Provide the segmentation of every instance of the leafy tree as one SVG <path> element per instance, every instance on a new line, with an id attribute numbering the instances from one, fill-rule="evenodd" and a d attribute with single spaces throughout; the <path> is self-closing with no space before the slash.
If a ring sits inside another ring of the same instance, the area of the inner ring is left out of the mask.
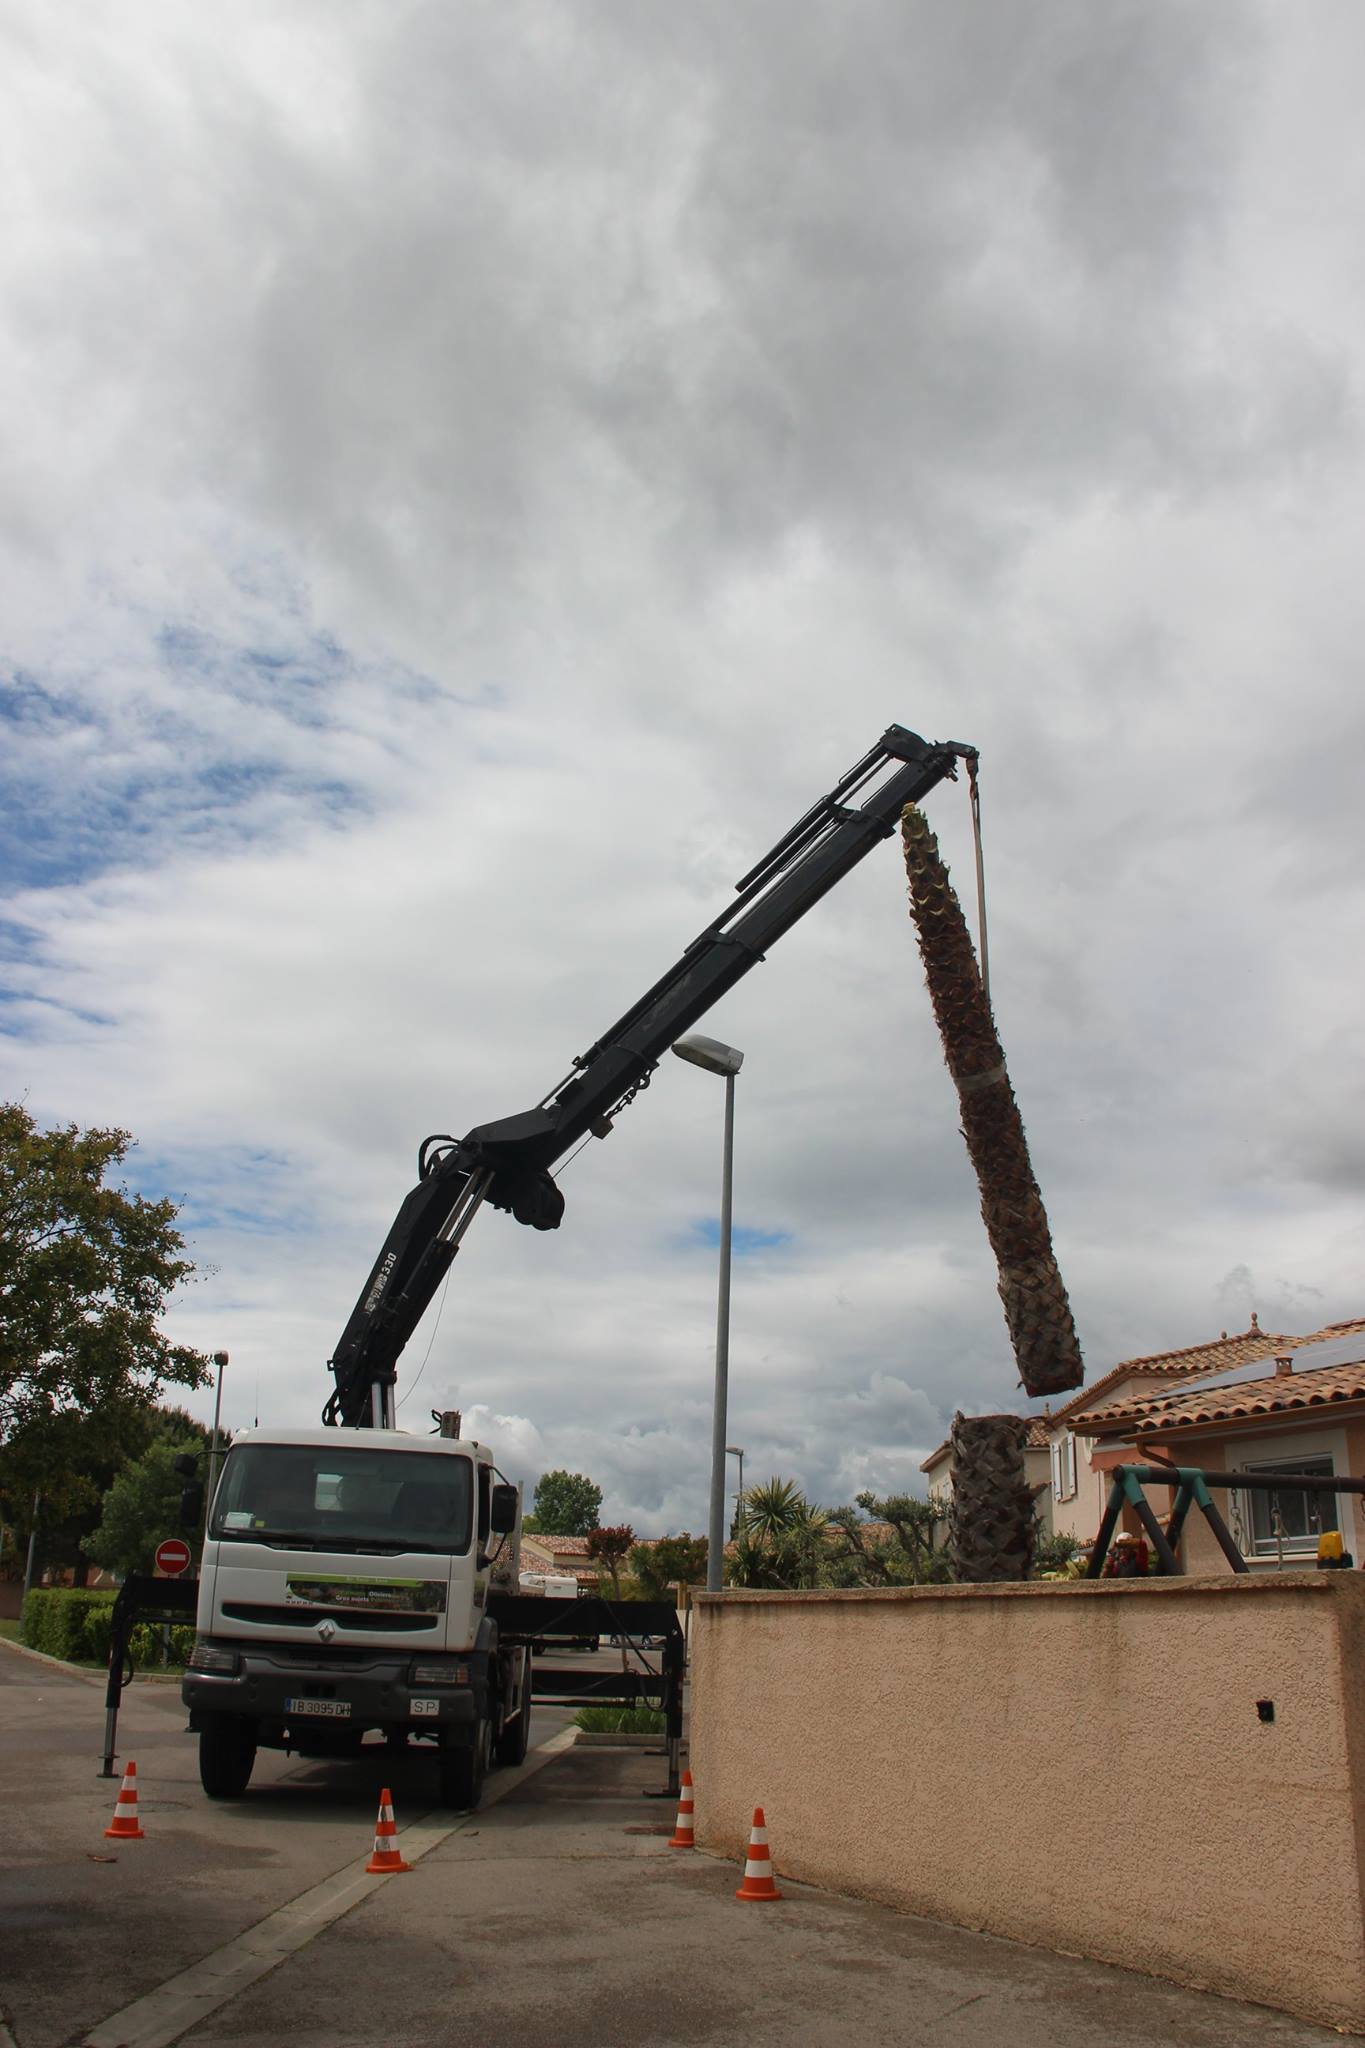
<path id="1" fill-rule="evenodd" d="M 947 1518 L 943 1503 L 904 1495 L 879 1497 L 867 1490 L 857 1496 L 856 1505 L 831 1509 L 828 1519 L 833 1539 L 827 1565 L 829 1583 L 843 1586 L 942 1583 L 952 1578 L 946 1552 L 935 1547 L 936 1535 Z"/>
<path id="2" fill-rule="evenodd" d="M 184 1451 L 198 1452 L 204 1447 L 201 1435 L 156 1440 L 141 1457 L 126 1466 L 104 1496 L 102 1517 L 96 1531 L 84 1539 L 83 1548 L 94 1561 L 119 1574 L 152 1571 L 156 1546 L 167 1537 L 181 1533 L 179 1511 L 184 1480 L 174 1469 L 175 1458 Z M 185 1532 L 193 1542 L 196 1532 Z"/>
<path id="3" fill-rule="evenodd" d="M 541 1475 L 533 1500 L 537 1531 L 549 1535 L 587 1535 L 598 1526 L 603 1492 L 588 1476 L 559 1469 Z"/>
<path id="4" fill-rule="evenodd" d="M 629 1555 L 629 1566 L 639 1582 L 644 1599 L 665 1600 L 674 1584 L 704 1585 L 707 1577 L 708 1538 L 684 1532 L 680 1535 L 665 1537 L 651 1544 L 637 1544 Z"/>
<path id="5" fill-rule="evenodd" d="M 604 1527 L 598 1526 L 588 1532 L 587 1555 L 609 1577 L 613 1598 L 619 1603 L 624 1597 L 620 1569 L 635 1544 L 634 1530 L 629 1524 Z M 629 1650 L 623 1635 L 620 1642 L 620 1655 L 623 1672 L 629 1668 Z"/>
<path id="6" fill-rule="evenodd" d="M 0 1449 L 0 1517 L 13 1531 L 13 1550 L 6 1560 L 7 1568 L 21 1571 L 38 1499 L 39 1559 L 44 1566 L 72 1567 L 77 1586 L 83 1584 L 90 1565 L 82 1540 L 93 1533 L 102 1516 L 104 1496 L 127 1462 L 142 1456 L 153 1442 L 198 1436 L 206 1441 L 208 1433 L 183 1410 L 154 1407 L 141 1396 L 107 1403 L 85 1414 L 71 1409 L 39 1417 L 11 1435 Z"/>
<path id="7" fill-rule="evenodd" d="M 43 1132 L 20 1104 L 0 1104 L 0 1442 L 62 1412 L 108 1410 L 122 1400 L 154 1400 L 166 1382 L 191 1387 L 207 1382 L 210 1367 L 203 1355 L 167 1339 L 157 1325 L 170 1294 L 192 1273 L 170 1200 L 151 1201 L 106 1183 L 106 1176 L 124 1162 L 133 1140 L 125 1131 L 68 1127 Z"/>
<path id="8" fill-rule="evenodd" d="M 629 1524 L 606 1527 L 597 1526 L 588 1532 L 587 1556 L 607 1573 L 612 1588 L 613 1598 L 622 1599 L 620 1569 L 635 1544 L 634 1530 Z"/>

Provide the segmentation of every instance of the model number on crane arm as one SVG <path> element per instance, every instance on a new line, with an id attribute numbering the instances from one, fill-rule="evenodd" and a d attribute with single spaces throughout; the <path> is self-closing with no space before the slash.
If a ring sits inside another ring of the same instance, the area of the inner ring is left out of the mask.
<path id="1" fill-rule="evenodd" d="M 367 1314 L 372 1312 L 383 1292 L 397 1259 L 397 1252 L 390 1252 L 382 1265 L 366 1298 L 363 1312 Z"/>

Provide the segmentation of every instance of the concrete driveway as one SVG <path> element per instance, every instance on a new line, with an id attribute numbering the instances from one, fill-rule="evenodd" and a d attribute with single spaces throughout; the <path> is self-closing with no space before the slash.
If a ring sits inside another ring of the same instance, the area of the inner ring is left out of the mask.
<path id="1" fill-rule="evenodd" d="M 699 1853 L 670 1850 L 671 1802 L 646 1796 L 663 1783 L 663 1758 L 634 1751 L 563 1749 L 529 1777 L 500 1772 L 491 1782 L 496 1803 L 460 1823 L 432 1811 L 430 1766 L 416 1759 L 321 1767 L 263 1755 L 251 1794 L 239 1805 L 209 1805 L 199 1793 L 194 1751 L 174 1689 L 142 1684 L 127 1694 L 120 1750 L 138 1760 L 145 1842 L 105 1842 L 114 1788 L 96 1777 L 103 1699 L 97 1686 L 0 1651 L 0 1784 L 7 1836 L 0 1887 L 0 1999 L 17 2048 L 83 2043 L 144 2048 L 182 2038 L 204 2048 L 337 2048 L 514 2041 L 522 2048 L 674 2048 L 676 2044 L 940 2044 L 946 2048 L 1304 2048 L 1340 2037 L 1282 2016 L 789 1884 L 781 1903 L 749 1907 L 733 1900 L 738 1871 Z M 421 1858 L 406 1875 L 363 1880 L 380 1778 L 393 1784 L 402 1845 Z M 769 1814 L 780 1884 L 782 1825 Z"/>

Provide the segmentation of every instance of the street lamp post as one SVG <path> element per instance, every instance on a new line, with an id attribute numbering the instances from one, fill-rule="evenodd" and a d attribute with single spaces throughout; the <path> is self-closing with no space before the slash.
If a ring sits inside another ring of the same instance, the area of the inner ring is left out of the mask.
<path id="1" fill-rule="evenodd" d="M 736 1528 L 738 1528 L 744 1494 L 743 1481 L 743 1464 L 745 1452 L 743 1447 L 726 1445 L 726 1454 L 736 1456 L 738 1463 L 738 1476 L 736 1500 Z"/>
<path id="2" fill-rule="evenodd" d="M 732 1222 L 734 1082 L 745 1058 L 742 1052 L 715 1039 L 694 1035 L 678 1040 L 671 1049 L 681 1058 L 723 1077 L 726 1083 L 719 1259 L 719 1275 L 712 1457 L 709 1508 L 707 1592 L 721 1591 L 723 1581 L 724 1527 Z"/>

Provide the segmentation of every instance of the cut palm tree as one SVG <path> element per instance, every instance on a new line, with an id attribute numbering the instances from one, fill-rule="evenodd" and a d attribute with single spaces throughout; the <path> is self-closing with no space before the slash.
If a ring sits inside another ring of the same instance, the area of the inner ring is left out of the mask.
<path id="1" fill-rule="evenodd" d="M 1031 1397 L 1079 1386 L 1085 1370 L 1067 1295 L 1054 1258 L 1047 1218 L 1030 1160 L 1025 1135 L 969 932 L 933 834 L 918 806 L 907 805 L 901 819 L 913 920 L 946 1062 L 958 1090 L 963 1132 L 979 1184 L 982 1214 L 998 1268 L 998 1284 L 1008 1329 L 1024 1388 Z"/>
<path id="2" fill-rule="evenodd" d="M 1032 1564 L 1036 1537 L 1035 1496 L 1025 1477 L 1024 1448 L 1028 1425 L 1023 1418 L 1010 1415 L 971 1417 L 956 1415 L 949 1438 L 953 1461 L 953 1494 L 948 1523 L 948 1548 L 955 1578 L 962 1583 L 1027 1579 Z"/>

